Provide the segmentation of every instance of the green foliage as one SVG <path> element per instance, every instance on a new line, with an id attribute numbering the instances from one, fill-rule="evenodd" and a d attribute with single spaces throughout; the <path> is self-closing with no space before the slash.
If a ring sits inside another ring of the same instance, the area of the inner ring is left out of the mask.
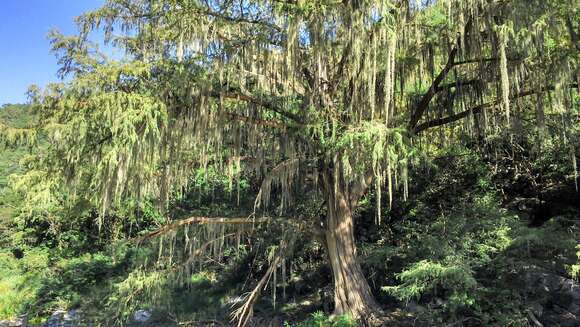
<path id="1" fill-rule="evenodd" d="M 448 262 L 438 263 L 431 262 L 427 260 L 424 260 L 413 264 L 397 276 L 403 284 L 392 287 L 383 287 L 383 290 L 402 300 L 407 302 L 413 299 L 418 300 L 423 296 L 427 294 L 437 295 L 438 292 L 451 291 L 448 296 L 449 302 L 446 304 L 450 310 L 456 310 L 458 307 L 475 305 L 475 301 L 473 294 L 477 287 L 477 282 L 474 277 L 472 271 L 467 267 L 459 265 L 454 265 Z"/>
<path id="2" fill-rule="evenodd" d="M 43 248 L 34 248 L 26 251 L 23 259 L 16 259 L 13 253 L 4 249 L 0 251 L 0 295 L 0 320 L 11 318 L 30 309 L 41 293 L 42 281 L 48 271 L 49 261 L 48 249 Z"/>
<path id="3" fill-rule="evenodd" d="M 425 34 L 426 42 L 431 43 L 436 42 L 439 37 L 439 35 L 442 31 L 451 27 L 451 25 L 448 20 L 448 16 L 445 12 L 445 8 L 442 6 L 433 6 L 424 11 L 420 16 L 418 20 L 421 25 L 425 28 Z"/>
<path id="4" fill-rule="evenodd" d="M 523 326 L 527 324 L 525 299 L 520 290 L 526 286 L 512 281 L 514 273 L 524 275 L 530 265 L 551 266 L 550 269 L 563 270 L 573 255 L 579 239 L 576 225 L 565 217 L 557 217 L 540 227 L 526 227 L 526 222 L 499 206 L 500 201 L 489 168 L 472 153 L 463 149 L 456 149 L 443 155 L 443 160 L 430 167 L 429 179 L 423 181 L 420 174 L 412 175 L 416 185 L 414 198 L 406 207 L 405 219 L 392 226 L 390 234 L 384 234 L 376 244 L 364 247 L 365 265 L 373 274 L 382 274 L 387 286 L 381 287 L 386 294 L 399 300 L 404 305 L 422 305 L 424 309 L 416 314 L 428 324 L 437 325 L 449 321 L 456 321 L 466 318 L 476 318 L 486 325 Z"/>
<path id="5" fill-rule="evenodd" d="M 577 258 L 579 263 L 573 264 L 568 268 L 568 270 L 571 276 L 577 280 L 580 280 L 580 245 L 577 245 L 576 248 L 578 251 L 576 252 Z"/>
<path id="6" fill-rule="evenodd" d="M 122 274 L 127 264 L 127 258 L 115 258 L 104 253 L 86 253 L 78 257 L 66 258 L 55 258 L 50 255 L 51 251 L 39 247 L 23 249 L 24 255 L 22 259 L 16 259 L 12 253 L 2 251 L 0 258 L 2 262 L 0 274 L 0 284 L 4 294 L 9 295 L 1 297 L 0 305 L 1 319 L 14 317 L 19 314 L 26 313 L 35 320 L 39 320 L 57 310 L 82 307 L 96 310 L 103 309 L 100 297 L 110 291 L 107 285 L 110 280 Z"/>
<path id="7" fill-rule="evenodd" d="M 5 147 L 1 140 L 2 136 L 0 135 L 0 224 L 8 222 L 18 205 L 20 198 L 15 192 L 9 188 L 10 176 L 22 172 L 24 168 L 20 161 L 28 155 L 28 147 L 24 145 Z M 3 131 L 0 134 L 4 133 L 4 129 L 25 129 L 30 127 L 36 123 L 36 117 L 31 107 L 26 105 L 5 105 L 0 108 L 0 127 Z"/>
<path id="8" fill-rule="evenodd" d="M 357 322 L 350 317 L 346 315 L 337 316 L 333 317 L 329 317 L 322 312 L 318 311 L 319 312 L 312 313 L 310 318 L 302 322 L 293 325 L 286 322 L 283 326 L 290 327 L 355 327 L 359 326 Z"/>
<path id="9" fill-rule="evenodd" d="M 479 291 L 484 287 L 478 279 L 475 272 L 487 267 L 513 243 L 511 230 L 519 225 L 518 220 L 506 215 L 498 208 L 494 206 L 497 201 L 494 196 L 485 195 L 481 197 L 475 196 L 473 204 L 458 204 L 453 213 L 435 218 L 432 222 L 424 225 L 411 222 L 404 223 L 407 237 L 403 242 L 414 244 L 413 248 L 399 247 L 394 251 L 386 254 L 393 257 L 402 257 L 411 263 L 397 275 L 400 284 L 382 288 L 388 293 L 405 302 L 441 298 L 446 299 L 441 310 L 452 315 L 456 315 L 467 310 L 479 311 L 482 300 Z M 416 213 L 418 219 L 425 213 Z"/>
<path id="10" fill-rule="evenodd" d="M 27 147 L 31 146 L 36 142 L 37 132 L 35 128 L 34 128 L 38 120 L 36 115 L 31 106 L 18 104 L 7 104 L 0 106 L 0 149 L 8 155 L 21 152 L 17 150 L 23 150 Z M 6 162 L 0 162 L 0 169 L 3 169 L 2 165 Z M 0 189 L 2 186 L 2 180 L 0 180 Z"/>
<path id="11" fill-rule="evenodd" d="M 524 257 L 540 259 L 548 259 L 550 258 L 556 262 L 560 261 L 565 257 L 572 257 L 578 241 L 574 239 L 577 227 L 573 225 L 563 217 L 557 217 L 546 223 L 540 228 L 533 228 L 522 226 L 513 233 L 516 237 L 507 250 L 511 254 L 515 257 Z"/>

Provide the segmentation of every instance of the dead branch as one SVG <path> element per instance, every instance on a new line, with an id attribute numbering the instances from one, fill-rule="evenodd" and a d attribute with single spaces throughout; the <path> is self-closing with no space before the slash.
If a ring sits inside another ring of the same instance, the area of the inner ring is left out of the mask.
<path id="1" fill-rule="evenodd" d="M 242 306 L 232 312 L 232 321 L 237 321 L 237 327 L 245 327 L 253 316 L 253 307 L 262 292 L 266 287 L 272 275 L 276 270 L 280 262 L 285 255 L 289 243 L 284 238 L 280 244 L 279 251 L 273 259 L 268 269 L 257 284 L 252 291 L 244 295 L 245 300 Z"/>

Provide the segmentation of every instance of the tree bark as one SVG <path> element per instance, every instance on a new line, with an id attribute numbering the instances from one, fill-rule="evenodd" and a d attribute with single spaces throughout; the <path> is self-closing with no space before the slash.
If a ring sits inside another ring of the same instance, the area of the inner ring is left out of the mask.
<path id="1" fill-rule="evenodd" d="M 334 285 L 334 295 L 335 307 L 334 314 L 339 315 L 346 314 L 367 324 L 372 324 L 379 317 L 381 310 L 374 298 L 369 285 L 363 273 L 359 262 L 356 257 L 356 249 L 352 211 L 355 202 L 350 198 L 348 190 L 344 185 L 333 185 L 327 178 L 324 184 L 328 210 L 325 225 L 326 246 L 333 275 Z"/>

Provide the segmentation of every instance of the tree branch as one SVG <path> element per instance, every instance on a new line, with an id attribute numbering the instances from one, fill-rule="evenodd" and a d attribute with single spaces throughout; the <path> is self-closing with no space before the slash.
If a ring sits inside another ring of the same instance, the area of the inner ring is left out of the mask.
<path id="1" fill-rule="evenodd" d="M 279 114 L 287 118 L 292 120 L 297 123 L 302 124 L 302 119 L 297 115 L 279 108 L 274 101 L 268 101 L 255 97 L 251 95 L 242 93 L 232 89 L 228 90 L 222 91 L 213 91 L 209 93 L 209 96 L 216 98 L 224 97 L 230 99 L 239 100 L 254 104 Z"/>
<path id="2" fill-rule="evenodd" d="M 489 58 L 479 58 L 469 59 L 461 61 L 458 61 L 454 63 L 454 66 L 462 65 L 467 64 L 473 63 L 490 62 L 499 61 L 499 58 L 493 57 Z"/>
<path id="3" fill-rule="evenodd" d="M 457 48 L 453 48 L 450 53 L 448 60 L 445 66 L 433 82 L 426 94 L 422 98 L 417 107 L 412 113 L 407 129 L 410 131 L 414 131 L 417 124 L 427 109 L 431 101 L 435 95 L 440 84 L 445 78 L 451 69 L 454 65 L 454 61 L 457 53 Z"/>
<path id="4" fill-rule="evenodd" d="M 443 118 L 436 119 L 423 123 L 419 125 L 413 130 L 415 134 L 419 133 L 430 128 L 445 125 L 457 121 L 466 117 L 472 114 L 476 114 L 482 112 L 484 109 L 494 107 L 500 104 L 502 100 L 498 99 L 491 102 L 485 103 L 453 115 L 448 116 Z M 521 92 L 513 96 L 511 99 L 512 100 L 531 95 L 548 91 L 552 91 L 556 88 L 553 86 L 548 86 L 537 90 L 529 90 Z M 573 83 L 568 86 L 571 88 L 577 88 L 579 84 Z"/>
<path id="5" fill-rule="evenodd" d="M 197 13 L 232 23 L 245 23 L 255 25 L 260 25 L 268 28 L 274 31 L 279 32 L 283 32 L 282 28 L 270 22 L 263 20 L 257 19 L 253 19 L 242 16 L 237 17 L 231 16 L 221 13 L 216 12 L 209 8 L 196 8 Z"/>
<path id="6" fill-rule="evenodd" d="M 491 57 L 489 58 L 476 58 L 459 61 L 455 62 L 453 66 L 457 66 L 466 64 L 477 63 L 492 62 L 499 61 L 499 57 Z M 514 57 L 512 58 L 507 58 L 507 60 L 511 62 L 515 61 L 519 61 L 523 60 L 522 58 Z"/>
<path id="7" fill-rule="evenodd" d="M 272 220 L 268 217 L 255 218 L 241 217 L 230 218 L 220 217 L 190 217 L 190 218 L 179 220 L 173 223 L 167 225 L 157 230 L 144 235 L 138 238 L 136 242 L 139 243 L 143 242 L 145 240 L 166 234 L 169 232 L 179 228 L 183 226 L 195 224 L 201 225 L 204 224 L 245 224 L 264 223 Z"/>
<path id="8" fill-rule="evenodd" d="M 374 173 L 372 169 L 370 169 L 363 175 L 359 176 L 359 178 L 352 183 L 350 187 L 350 205 L 353 209 L 358 203 L 361 198 L 366 192 L 369 186 L 373 183 Z"/>
<path id="9" fill-rule="evenodd" d="M 280 122 L 272 120 L 265 120 L 257 118 L 253 118 L 242 115 L 237 114 L 228 112 L 225 112 L 224 115 L 234 120 L 243 122 L 248 123 L 256 124 L 257 125 L 270 127 L 277 128 L 282 130 L 286 130 L 287 126 L 284 124 Z"/>

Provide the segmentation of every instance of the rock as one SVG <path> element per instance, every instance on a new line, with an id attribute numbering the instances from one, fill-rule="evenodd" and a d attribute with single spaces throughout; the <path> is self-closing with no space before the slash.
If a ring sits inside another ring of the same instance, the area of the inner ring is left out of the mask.
<path id="1" fill-rule="evenodd" d="M 63 316 L 63 320 L 68 321 L 73 321 L 78 319 L 78 310 L 74 309 L 69 311 Z"/>
<path id="2" fill-rule="evenodd" d="M 548 316 L 546 320 L 547 323 L 546 326 L 574 327 L 579 327 L 578 321 L 579 321 L 577 316 L 565 309 L 556 305 L 554 307 L 554 313 Z"/>
<path id="3" fill-rule="evenodd" d="M 80 321 L 80 313 L 77 309 L 73 309 L 64 314 L 62 318 L 62 327 L 75 327 Z"/>
<path id="4" fill-rule="evenodd" d="M 546 286 L 551 290 L 549 291 L 557 291 L 562 290 L 566 281 L 567 280 L 563 277 L 555 274 L 545 273 L 543 275 Z"/>
<path id="5" fill-rule="evenodd" d="M 405 310 L 412 313 L 417 313 L 424 312 L 427 310 L 426 307 L 423 306 L 413 301 L 411 301 L 406 305 Z"/>
<path id="6" fill-rule="evenodd" d="M 551 301 L 556 304 L 564 308 L 573 313 L 580 304 L 580 288 L 577 282 L 571 279 L 560 277 L 558 280 L 557 285 L 555 285 L 551 294 Z"/>
<path id="7" fill-rule="evenodd" d="M 146 310 L 139 310 L 134 313 L 133 317 L 136 322 L 144 323 L 148 321 L 151 317 L 152 313 Z"/>
<path id="8" fill-rule="evenodd" d="M 28 316 L 27 314 L 23 314 L 18 317 L 18 321 L 20 322 L 22 327 L 27 327 L 28 323 Z"/>
<path id="9" fill-rule="evenodd" d="M 529 312 L 540 320 L 544 326 L 580 326 L 580 286 L 578 282 L 572 279 L 567 278 L 547 269 L 536 266 L 528 266 L 522 280 L 525 285 L 526 297 L 534 302 L 529 308 Z"/>
<path id="10" fill-rule="evenodd" d="M 21 315 L 20 317 L 15 320 L 4 320 L 0 321 L 0 327 L 27 327 L 27 315 Z"/>
<path id="11" fill-rule="evenodd" d="M 49 319 L 45 323 L 41 325 L 33 325 L 39 327 L 75 327 L 79 326 L 80 318 L 80 311 L 75 309 L 69 311 L 59 310 L 53 312 Z M 34 327 L 28 324 L 28 320 L 27 315 L 21 315 L 18 319 L 14 320 L 10 320 L 0 321 L 0 327 Z"/>
<path id="12" fill-rule="evenodd" d="M 575 315 L 579 315 L 580 313 L 580 305 L 576 304 L 577 303 L 573 303 L 568 307 L 568 311 Z"/>
<path id="13" fill-rule="evenodd" d="M 566 292 L 567 293 L 572 297 L 574 301 L 580 301 L 580 286 L 575 280 L 571 279 L 565 279 L 563 283 L 562 284 L 562 291 Z"/>
<path id="14" fill-rule="evenodd" d="M 46 323 L 42 326 L 45 327 L 61 327 L 64 315 L 68 313 L 67 312 L 63 310 L 58 310 L 54 312 L 53 313 Z"/>

